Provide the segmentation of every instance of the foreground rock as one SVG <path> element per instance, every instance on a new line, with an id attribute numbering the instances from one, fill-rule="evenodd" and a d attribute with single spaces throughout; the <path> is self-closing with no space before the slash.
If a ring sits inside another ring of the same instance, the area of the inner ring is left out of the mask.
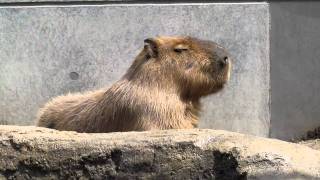
<path id="1" fill-rule="evenodd" d="M 289 179 L 298 178 L 303 179 L 320 178 L 320 152 L 305 146 L 276 140 L 256 137 L 224 131 L 206 130 L 177 130 L 146 132 L 136 132 L 101 134 L 90 134 L 70 132 L 61 132 L 44 128 L 9 126 L 0 126 L 0 178 L 15 179 L 19 178 L 24 179 L 103 179 L 231 179 Z"/>
<path id="2" fill-rule="evenodd" d="M 313 149 L 320 150 L 320 139 L 315 139 L 313 140 L 308 140 L 299 142 L 299 144 L 301 144 L 309 147 Z"/>

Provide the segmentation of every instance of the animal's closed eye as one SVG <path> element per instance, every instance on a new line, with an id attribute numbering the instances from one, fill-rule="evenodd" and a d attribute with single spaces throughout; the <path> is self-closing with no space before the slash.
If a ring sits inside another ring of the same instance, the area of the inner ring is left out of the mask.
<path id="1" fill-rule="evenodd" d="M 190 50 L 189 49 L 189 47 L 185 45 L 181 44 L 180 44 L 176 46 L 175 45 L 174 50 L 175 52 L 180 53 L 186 51 Z"/>
<path id="2" fill-rule="evenodd" d="M 174 49 L 175 52 L 180 53 L 184 51 L 187 51 L 189 49 Z"/>

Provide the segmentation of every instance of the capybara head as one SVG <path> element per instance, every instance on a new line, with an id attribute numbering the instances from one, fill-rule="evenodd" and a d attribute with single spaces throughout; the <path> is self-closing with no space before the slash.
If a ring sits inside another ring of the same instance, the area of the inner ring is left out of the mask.
<path id="1" fill-rule="evenodd" d="M 230 75 L 231 67 L 231 59 L 226 49 L 214 42 L 206 40 L 202 40 L 191 37 L 167 37 L 162 36 L 154 38 L 149 38 L 144 41 L 145 43 L 144 48 L 135 60 L 125 76 L 129 81 L 137 82 L 142 85 L 148 85 L 154 87 L 170 89 L 174 89 L 180 93 L 182 97 L 187 99 L 198 98 L 215 92 L 221 89 L 228 80 Z"/>

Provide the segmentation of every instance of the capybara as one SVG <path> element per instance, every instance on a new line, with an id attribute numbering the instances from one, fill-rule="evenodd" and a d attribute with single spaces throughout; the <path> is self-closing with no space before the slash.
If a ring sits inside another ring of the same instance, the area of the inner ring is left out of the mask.
<path id="1" fill-rule="evenodd" d="M 144 47 L 135 59 L 130 67 L 121 79 L 114 83 L 111 87 L 89 92 L 69 94 L 54 98 L 45 105 L 38 113 L 37 125 L 44 127 L 62 130 L 93 133 L 131 131 L 140 131 L 162 129 L 180 129 L 197 127 L 199 118 L 200 104 L 199 99 L 204 96 L 214 93 L 222 89 L 228 80 L 230 75 L 231 67 L 231 59 L 226 49 L 216 43 L 211 41 L 198 39 L 193 37 L 172 37 L 161 36 L 153 38 L 144 39 Z"/>

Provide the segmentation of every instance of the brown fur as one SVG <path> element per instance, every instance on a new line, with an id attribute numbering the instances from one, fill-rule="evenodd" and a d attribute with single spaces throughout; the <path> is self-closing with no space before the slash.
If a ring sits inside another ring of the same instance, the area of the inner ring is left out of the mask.
<path id="1" fill-rule="evenodd" d="M 193 128 L 197 126 L 200 108 L 199 98 L 206 95 L 219 91 L 227 81 L 229 77 L 231 66 L 230 62 L 222 64 L 224 58 L 228 57 L 226 50 L 215 43 L 210 41 L 205 41 L 190 37 L 158 37 L 145 40 L 145 46 L 126 73 L 122 78 L 110 87 L 84 93 L 79 93 L 56 97 L 45 105 L 39 112 L 37 125 L 60 130 L 68 130 L 80 132 L 102 132 L 125 131 L 138 131 L 158 129 L 170 129 Z"/>

